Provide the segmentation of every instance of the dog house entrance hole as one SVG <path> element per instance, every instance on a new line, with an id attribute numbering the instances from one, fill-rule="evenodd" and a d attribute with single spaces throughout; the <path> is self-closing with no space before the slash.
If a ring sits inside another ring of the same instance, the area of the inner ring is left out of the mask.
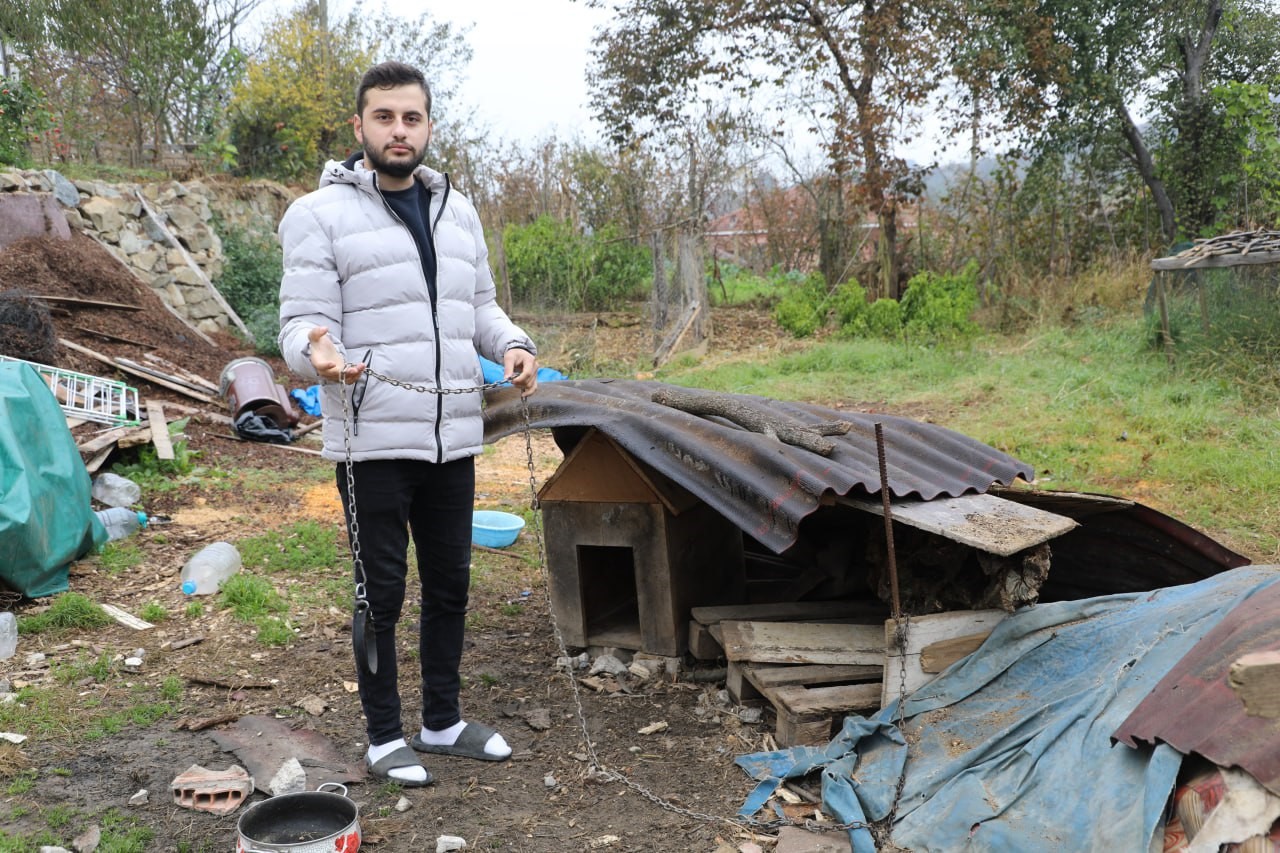
<path id="1" fill-rule="evenodd" d="M 577 552 L 588 643 L 595 645 L 618 645 L 639 649 L 640 620 L 634 552 L 631 547 L 578 545 Z"/>

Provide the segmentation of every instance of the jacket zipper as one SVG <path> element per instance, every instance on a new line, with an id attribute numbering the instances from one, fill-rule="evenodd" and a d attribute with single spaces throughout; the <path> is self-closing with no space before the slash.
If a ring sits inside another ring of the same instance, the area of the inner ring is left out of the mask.
<path id="1" fill-rule="evenodd" d="M 439 212 L 433 222 L 429 215 L 426 220 L 427 230 L 427 238 L 432 248 L 433 262 L 436 268 L 437 293 L 440 285 L 438 249 L 433 237 L 447 206 L 451 185 L 446 173 Z M 436 302 L 437 297 L 431 300 L 434 331 L 435 351 L 436 385 L 440 390 L 442 382 L 441 364 L 442 352 Z M 443 448 L 442 427 L 444 398 L 443 394 L 436 394 L 435 438 L 437 447 L 437 465 L 443 461 Z"/>
<path id="2" fill-rule="evenodd" d="M 435 380 L 437 389 L 441 389 L 442 378 L 441 365 L 442 352 L 437 303 L 437 297 L 433 294 L 425 277 L 426 273 L 424 268 L 424 284 L 427 288 L 428 301 L 430 306 L 432 320 L 435 354 Z M 429 216 L 424 223 L 427 227 L 427 239 L 432 244 L 433 258 L 436 267 L 437 289 L 439 285 L 439 270 L 438 255 L 434 241 L 434 230 L 443 215 L 451 186 L 445 175 L 445 188 L 440 209 L 433 224 Z M 441 422 L 443 417 L 443 394 L 437 393 L 434 434 L 437 447 L 436 464 L 443 462 L 443 451 Z M 409 234 L 416 251 L 417 246 L 410 228 L 388 203 L 378 187 L 376 172 L 373 176 L 374 190 L 388 212 Z M 428 190 L 428 199 L 430 208 L 430 194 Z M 423 263 L 420 256 L 420 268 Z"/>

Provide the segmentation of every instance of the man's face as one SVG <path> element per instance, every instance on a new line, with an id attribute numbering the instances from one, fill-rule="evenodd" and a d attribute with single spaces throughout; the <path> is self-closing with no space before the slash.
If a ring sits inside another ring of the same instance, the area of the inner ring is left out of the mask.
<path id="1" fill-rule="evenodd" d="M 362 145 L 368 162 L 380 175 L 406 187 L 414 170 L 422 161 L 431 136 L 432 126 L 427 114 L 426 97 L 420 86 L 408 84 L 389 89 L 370 88 L 365 94 L 366 103 L 361 114 L 355 117 L 353 127 L 357 141 Z"/>

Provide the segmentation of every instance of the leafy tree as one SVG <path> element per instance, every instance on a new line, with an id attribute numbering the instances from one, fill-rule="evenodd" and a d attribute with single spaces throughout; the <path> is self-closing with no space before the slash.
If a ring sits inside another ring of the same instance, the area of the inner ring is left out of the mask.
<path id="1" fill-rule="evenodd" d="M 218 122 L 218 94 L 226 82 L 225 74 L 235 64 L 226 62 L 234 47 L 232 33 L 258 0 L 39 0 L 26 23 L 16 23 L 8 13 L 0 13 L 0 33 L 9 34 L 29 55 L 23 75 L 46 92 L 50 107 L 63 129 L 76 131 L 87 126 L 106 134 L 88 133 L 82 142 L 127 138 L 139 160 L 149 145 L 199 141 L 197 134 L 210 134 Z"/>
<path id="2" fill-rule="evenodd" d="M 1215 84 L 1258 83 L 1275 77 L 1280 31 L 1273 6 L 1265 0 L 1048 0 L 971 0 L 956 7 L 963 15 L 955 21 L 964 34 L 953 41 L 952 63 L 969 94 L 967 106 L 975 123 L 982 119 L 1006 129 L 1019 129 L 1036 148 L 1068 151 L 1121 139 L 1128 166 L 1141 178 L 1152 198 L 1166 243 L 1215 223 L 1223 177 L 1229 176 L 1228 160 L 1238 156 L 1229 143 L 1225 112 L 1212 96 Z M 1153 115 L 1145 126 L 1135 111 L 1144 103 Z"/>
<path id="3" fill-rule="evenodd" d="M 354 136 L 346 129 L 354 112 L 354 95 L 361 75 L 374 63 L 392 58 L 418 66 L 425 74 L 433 90 L 432 114 L 440 129 L 443 107 L 456 88 L 456 77 L 472 55 L 464 40 L 465 32 L 447 23 L 434 22 L 427 13 L 408 23 L 383 11 L 373 13 L 358 8 L 333 25 L 324 16 L 324 4 L 307 0 L 268 24 L 261 49 L 255 52 L 232 96 L 232 141 L 238 150 L 241 170 L 251 174 L 270 174 L 291 179 L 313 176 L 326 159 L 343 159 L 355 148 Z"/>
<path id="4" fill-rule="evenodd" d="M 827 0 L 727 0 L 587 0 L 589 5 L 612 9 L 614 22 L 596 40 L 593 104 L 618 144 L 656 128 L 678 124 L 688 104 L 707 100 L 712 92 L 726 91 L 751 102 L 758 90 L 765 86 L 792 87 L 808 102 L 821 105 L 815 117 L 822 127 L 832 171 L 841 180 L 854 180 L 864 204 L 876 212 L 879 223 L 879 269 L 881 285 L 891 294 L 898 293 L 897 204 L 911 189 L 908 165 L 893 153 L 893 146 L 919 116 L 914 112 L 936 86 L 934 68 L 937 56 L 931 5 L 895 0 L 866 0 L 857 4 Z"/>

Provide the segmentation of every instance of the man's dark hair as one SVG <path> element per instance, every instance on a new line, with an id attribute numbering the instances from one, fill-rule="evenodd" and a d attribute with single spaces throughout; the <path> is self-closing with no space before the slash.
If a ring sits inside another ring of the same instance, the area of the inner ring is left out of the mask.
<path id="1" fill-rule="evenodd" d="M 408 84 L 416 84 L 421 87 L 426 99 L 427 117 L 431 114 L 432 97 L 430 89 L 421 71 L 410 65 L 396 61 L 388 61 L 371 67 L 363 76 L 356 91 L 356 113 L 361 116 L 366 103 L 366 93 L 370 88 L 389 89 Z"/>

